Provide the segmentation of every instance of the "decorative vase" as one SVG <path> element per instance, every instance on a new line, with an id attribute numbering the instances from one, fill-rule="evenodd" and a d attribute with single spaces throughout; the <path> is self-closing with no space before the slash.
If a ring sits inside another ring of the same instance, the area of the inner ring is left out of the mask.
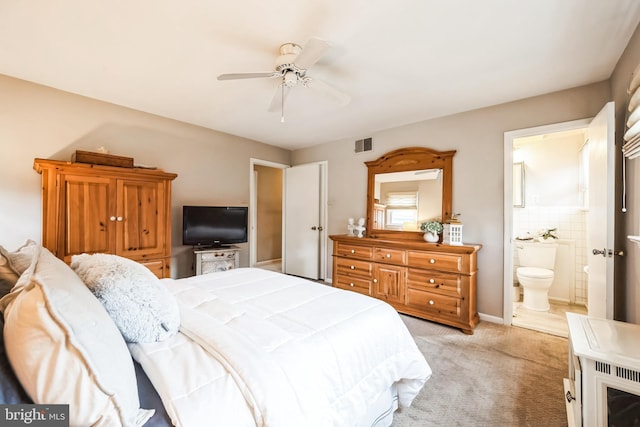
<path id="1" fill-rule="evenodd" d="M 425 241 L 429 242 L 434 243 L 438 242 L 439 238 L 439 235 L 435 233 L 429 232 L 425 232 L 423 236 Z"/>

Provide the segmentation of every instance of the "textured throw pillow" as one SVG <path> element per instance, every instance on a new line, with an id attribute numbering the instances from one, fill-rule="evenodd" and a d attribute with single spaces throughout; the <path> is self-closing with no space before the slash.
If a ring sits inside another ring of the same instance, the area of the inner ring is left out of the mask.
<path id="1" fill-rule="evenodd" d="M 178 330 L 180 323 L 180 316 L 176 300 L 159 280 L 148 268 L 132 260 L 115 255 L 105 254 L 81 254 L 72 257 L 71 267 L 81 278 L 96 297 L 100 300 L 126 340 L 130 342 L 151 342 L 162 341 L 174 335 Z"/>
<path id="2" fill-rule="evenodd" d="M 6 305 L 4 333 L 6 353 L 16 375 L 32 400 L 40 404 L 69 404 L 70 426 L 142 426 L 154 412 L 140 408 L 134 366 L 125 342 L 103 307 L 74 272 L 67 265 L 42 247 L 35 263 L 20 277 L 17 289 L 0 300 L 2 306 L 5 298 L 11 301 Z"/>

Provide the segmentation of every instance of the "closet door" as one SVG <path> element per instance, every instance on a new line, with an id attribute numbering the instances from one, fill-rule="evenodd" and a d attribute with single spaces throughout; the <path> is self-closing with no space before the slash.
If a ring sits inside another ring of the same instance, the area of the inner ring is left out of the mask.
<path id="1" fill-rule="evenodd" d="M 167 217 L 165 182 L 161 180 L 139 180 L 119 179 L 117 185 L 118 190 L 117 217 L 117 241 L 116 254 L 136 260 L 141 260 L 157 258 L 162 258 L 165 252 L 165 233 L 167 226 Z"/>
<path id="2" fill-rule="evenodd" d="M 56 256 L 69 263 L 72 255 L 84 253 L 111 253 L 115 252 L 116 226 L 116 180 L 98 176 L 91 176 L 60 174 L 57 187 L 59 191 L 58 229 L 49 231 L 57 234 Z"/>

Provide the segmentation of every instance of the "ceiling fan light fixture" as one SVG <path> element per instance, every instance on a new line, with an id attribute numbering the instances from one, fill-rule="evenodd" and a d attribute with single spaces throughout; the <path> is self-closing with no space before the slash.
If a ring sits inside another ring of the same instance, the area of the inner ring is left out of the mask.
<path id="1" fill-rule="evenodd" d="M 298 74 L 293 71 L 286 71 L 283 77 L 283 85 L 288 87 L 292 87 L 296 86 L 298 79 Z"/>

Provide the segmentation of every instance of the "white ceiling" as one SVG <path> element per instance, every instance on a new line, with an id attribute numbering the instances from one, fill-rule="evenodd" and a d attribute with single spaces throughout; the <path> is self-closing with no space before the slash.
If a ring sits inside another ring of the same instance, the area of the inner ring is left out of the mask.
<path id="1" fill-rule="evenodd" d="M 380 130 L 450 114 L 592 83 L 608 79 L 640 18 L 640 2 L 636 0 L 272 0 L 107 0 L 4 1 L 0 5 L 0 73 L 89 97 L 291 149 L 344 139 L 360 139 Z M 331 49 L 307 73 L 351 95 L 351 103 L 344 108 L 306 87 L 295 87 L 285 103 L 285 123 L 280 123 L 280 113 L 266 111 L 278 84 L 277 79 L 218 81 L 215 76 L 223 73 L 272 71 L 280 44 L 292 42 L 302 45 L 313 36 L 330 42 Z"/>

